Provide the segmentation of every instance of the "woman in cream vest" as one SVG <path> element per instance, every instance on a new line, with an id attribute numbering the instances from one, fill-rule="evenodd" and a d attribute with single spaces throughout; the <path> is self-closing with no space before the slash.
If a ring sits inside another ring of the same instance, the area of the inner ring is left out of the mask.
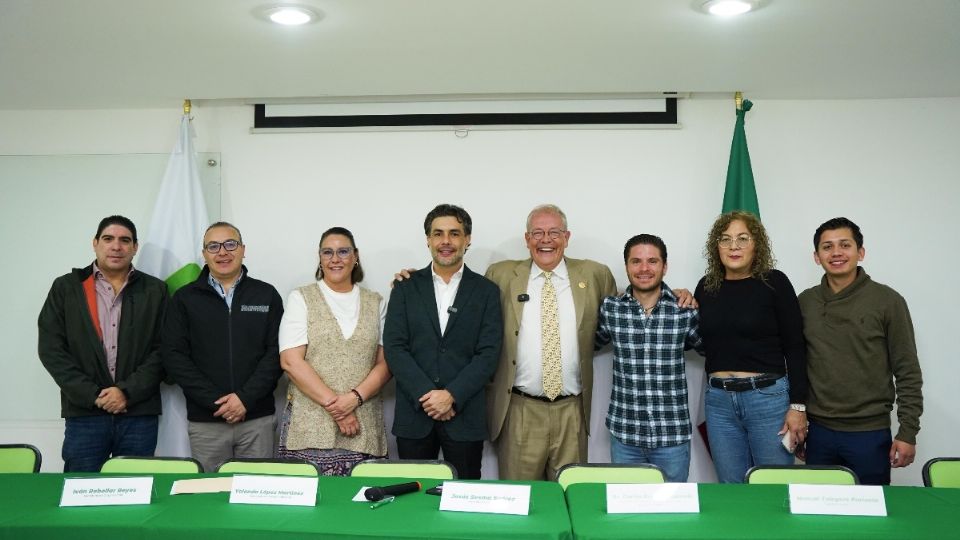
<path id="1" fill-rule="evenodd" d="M 352 232 L 335 226 L 322 234 L 319 251 L 320 261 L 316 274 L 317 281 L 294 290 L 289 295 L 280 328 L 280 362 L 291 381 L 288 393 L 288 402 L 281 419 L 277 457 L 305 459 L 316 464 L 324 475 L 347 475 L 355 463 L 365 459 L 387 456 L 387 448 L 380 391 L 391 376 L 385 361 L 381 343 L 386 304 L 380 295 L 356 285 L 364 278 Z"/>

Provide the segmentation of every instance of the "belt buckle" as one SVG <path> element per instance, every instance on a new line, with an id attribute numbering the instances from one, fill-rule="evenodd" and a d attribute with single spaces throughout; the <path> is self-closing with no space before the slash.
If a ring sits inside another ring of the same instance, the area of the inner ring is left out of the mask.
<path id="1" fill-rule="evenodd" d="M 729 388 L 728 387 L 728 383 L 732 383 L 735 382 L 734 379 L 728 378 L 723 378 L 725 379 L 721 379 L 722 385 L 724 391 L 734 391 Z"/>

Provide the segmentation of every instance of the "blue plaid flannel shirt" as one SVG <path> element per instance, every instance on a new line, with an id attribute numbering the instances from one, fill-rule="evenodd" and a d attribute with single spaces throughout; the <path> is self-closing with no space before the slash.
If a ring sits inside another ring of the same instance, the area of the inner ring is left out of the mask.
<path id="1" fill-rule="evenodd" d="M 698 331 L 699 315 L 697 309 L 679 309 L 675 296 L 666 284 L 662 282 L 660 299 L 649 316 L 645 314 L 642 305 L 633 297 L 631 286 L 623 295 L 606 297 L 601 305 L 596 336 L 596 346 L 600 347 L 612 341 L 614 349 L 613 383 L 606 424 L 612 435 L 625 444 L 646 448 L 656 448 L 680 445 L 690 440 L 691 430 L 684 359 L 684 350 L 702 346 Z"/>

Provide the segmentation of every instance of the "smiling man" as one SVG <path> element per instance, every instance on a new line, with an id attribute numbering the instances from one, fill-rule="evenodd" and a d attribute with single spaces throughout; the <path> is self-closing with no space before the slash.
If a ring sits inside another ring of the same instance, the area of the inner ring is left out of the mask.
<path id="1" fill-rule="evenodd" d="M 151 456 L 155 451 L 161 402 L 159 391 L 162 369 L 159 351 L 162 319 L 167 300 L 166 286 L 162 281 L 134 269 L 131 262 L 138 249 L 137 230 L 131 219 L 114 215 L 101 220 L 92 243 L 96 258 L 91 265 L 59 277 L 53 284 L 39 316 L 39 358 L 61 389 L 61 413 L 66 422 L 62 454 L 65 472 L 97 472 L 109 457 L 118 455 Z"/>
<path id="2" fill-rule="evenodd" d="M 275 409 L 273 393 L 281 373 L 279 361 L 278 332 L 283 310 L 281 299 L 274 286 L 250 277 L 243 263 L 245 248 L 239 230 L 228 222 L 216 222 L 208 228 L 203 238 L 202 253 L 206 264 L 197 280 L 181 288 L 172 298 L 164 329 L 163 360 L 168 374 L 182 389 L 186 399 L 189 424 L 188 429 L 192 455 L 210 473 L 223 462 L 232 458 L 267 458 L 272 456 L 274 448 Z"/>
<path id="3" fill-rule="evenodd" d="M 555 204 L 534 207 L 527 217 L 525 239 L 531 258 L 498 262 L 487 269 L 486 276 L 499 286 L 504 320 L 504 343 L 495 377 L 488 391 L 490 434 L 498 449 L 499 475 L 501 479 L 522 480 L 556 479 L 557 470 L 565 464 L 587 461 L 587 440 L 592 392 L 594 341 L 599 306 L 603 297 L 616 294 L 616 283 L 608 267 L 594 261 L 566 258 L 563 254 L 571 236 L 565 215 Z"/>
<path id="4" fill-rule="evenodd" d="M 874 282 L 858 263 L 864 259 L 863 236 L 859 227 L 847 218 L 839 217 L 823 223 L 814 234 L 814 260 L 826 271 L 820 284 L 801 293 L 799 298 L 807 347 L 807 364 L 810 391 L 807 412 L 810 424 L 806 444 L 806 463 L 813 465 L 843 465 L 853 469 L 863 484 L 890 484 L 891 467 L 906 467 L 914 461 L 922 407 L 922 376 L 917 354 L 911 318 L 905 299 L 890 287 Z M 899 428 L 895 438 L 891 437 L 891 411 L 896 402 Z"/>
<path id="5" fill-rule="evenodd" d="M 605 298 L 600 308 L 596 339 L 598 347 L 612 342 L 614 347 L 613 382 L 606 424 L 611 434 L 611 460 L 615 463 L 654 464 L 662 469 L 668 482 L 686 482 L 689 474 L 691 428 L 684 357 L 684 350 L 701 346 L 701 339 L 698 333 L 699 313 L 694 309 L 680 309 L 677 298 L 663 281 L 667 268 L 667 249 L 660 237 L 641 233 L 628 240 L 623 251 L 626 272 L 630 285 L 624 294 Z"/>
<path id="6" fill-rule="evenodd" d="M 494 372 L 502 338 L 502 324 L 499 292 L 495 284 L 467 268 L 462 260 L 471 242 L 472 220 L 464 208 L 442 203 L 429 212 L 424 221 L 424 231 L 433 262 L 426 267 L 411 273 L 409 279 L 397 282 L 391 291 L 383 337 L 386 361 L 396 380 L 397 390 L 393 429 L 400 459 L 436 459 L 439 453 L 456 468 L 459 478 L 480 479 L 483 442 L 487 437 L 484 388 Z"/>

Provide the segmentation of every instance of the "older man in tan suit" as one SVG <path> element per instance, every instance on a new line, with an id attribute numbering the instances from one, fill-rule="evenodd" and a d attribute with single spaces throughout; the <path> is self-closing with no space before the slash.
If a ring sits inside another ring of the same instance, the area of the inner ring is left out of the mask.
<path id="1" fill-rule="evenodd" d="M 499 478 L 522 480 L 555 479 L 557 470 L 564 464 L 587 461 L 587 439 L 592 395 L 594 340 L 599 305 L 605 296 L 617 294 L 615 280 L 609 268 L 594 261 L 565 258 L 563 254 L 570 237 L 566 217 L 556 205 L 540 205 L 528 214 L 525 238 L 531 255 L 530 259 L 502 261 L 489 267 L 485 275 L 500 287 L 504 329 L 504 340 L 498 368 L 488 392 L 488 420 L 491 440 L 498 446 Z"/>

